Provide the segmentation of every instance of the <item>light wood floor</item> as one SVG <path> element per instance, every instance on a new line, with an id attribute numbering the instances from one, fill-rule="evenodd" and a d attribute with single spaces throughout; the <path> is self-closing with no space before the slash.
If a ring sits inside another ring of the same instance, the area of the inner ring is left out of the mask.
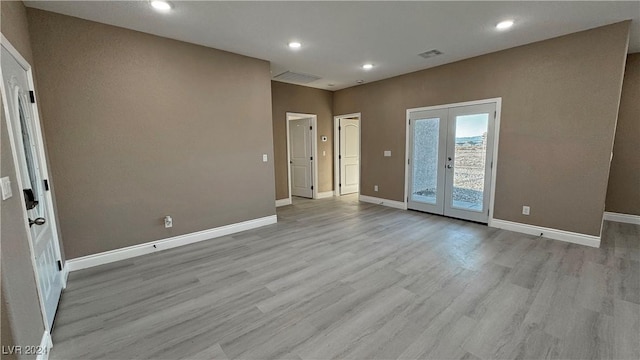
<path id="1" fill-rule="evenodd" d="M 342 198 L 294 201 L 294 205 L 278 208 L 278 224 L 71 274 L 60 304 L 53 336 L 52 359 L 133 358 L 168 359 L 333 359 L 483 359 L 546 358 L 569 359 L 639 359 L 640 355 L 640 226 L 606 222 L 602 248 L 596 249 L 489 228 L 482 225 L 425 214 L 357 202 L 354 195 Z"/>

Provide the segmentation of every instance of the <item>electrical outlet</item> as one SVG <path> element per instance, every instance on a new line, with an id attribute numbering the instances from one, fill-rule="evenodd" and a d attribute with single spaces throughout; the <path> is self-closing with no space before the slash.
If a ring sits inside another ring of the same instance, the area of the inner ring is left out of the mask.
<path id="1" fill-rule="evenodd" d="M 523 206 L 522 209 L 522 214 L 525 215 L 530 215 L 530 207 L 528 206 Z"/>
<path id="2" fill-rule="evenodd" d="M 173 224 L 173 221 L 171 216 L 165 216 L 164 221 L 165 228 L 171 228 Z"/>
<path id="3" fill-rule="evenodd" d="M 0 180 L 0 184 L 2 195 L 2 200 L 5 200 L 11 198 L 12 196 L 11 182 L 9 177 L 4 177 Z"/>
<path id="4" fill-rule="evenodd" d="M 378 192 L 378 185 L 374 185 L 374 191 L 377 192 Z"/>

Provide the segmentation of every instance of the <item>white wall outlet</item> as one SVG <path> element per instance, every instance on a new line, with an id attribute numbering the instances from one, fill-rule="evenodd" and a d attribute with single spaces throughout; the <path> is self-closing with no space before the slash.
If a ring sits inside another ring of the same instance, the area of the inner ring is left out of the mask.
<path id="1" fill-rule="evenodd" d="M 387 157 L 391 157 L 391 151 L 389 150 L 385 150 L 384 152 L 384 156 Z"/>
<path id="2" fill-rule="evenodd" d="M 262 158 L 263 162 L 267 162 L 268 160 L 268 156 L 267 154 L 263 154 Z"/>
<path id="3" fill-rule="evenodd" d="M 377 192 L 378 192 L 378 185 L 374 185 L 374 191 Z"/>
<path id="4" fill-rule="evenodd" d="M 4 177 L 0 179 L 0 184 L 2 196 L 2 200 L 6 200 L 12 197 L 12 195 L 11 182 L 9 177 Z"/>
<path id="5" fill-rule="evenodd" d="M 322 152 L 323 156 L 326 156 L 326 151 L 322 150 L 324 151 Z"/>
<path id="6" fill-rule="evenodd" d="M 528 206 L 523 206 L 522 209 L 522 214 L 525 215 L 530 215 L 530 207 Z"/>
<path id="7" fill-rule="evenodd" d="M 171 228 L 173 224 L 173 221 L 171 216 L 165 216 L 164 220 L 165 228 Z"/>

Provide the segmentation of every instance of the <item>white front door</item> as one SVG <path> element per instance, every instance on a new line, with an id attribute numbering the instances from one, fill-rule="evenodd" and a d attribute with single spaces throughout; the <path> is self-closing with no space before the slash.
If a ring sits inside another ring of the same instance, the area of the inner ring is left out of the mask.
<path id="1" fill-rule="evenodd" d="M 340 195 L 355 193 L 359 191 L 359 121 L 352 119 L 340 119 L 339 128 L 339 157 L 340 181 L 339 185 Z"/>
<path id="2" fill-rule="evenodd" d="M 291 179 L 291 195 L 296 196 L 309 198 L 313 198 L 312 167 L 312 134 L 311 129 L 312 123 L 310 118 L 305 119 L 289 120 L 290 173 Z"/>
<path id="3" fill-rule="evenodd" d="M 420 110 L 409 113 L 409 145 L 410 152 L 409 165 L 409 187 L 408 208 L 484 223 L 488 222 L 494 132 L 496 108 L 495 102 L 477 105 L 461 106 L 432 110 Z"/>
<path id="4" fill-rule="evenodd" d="M 60 255 L 57 237 L 54 227 L 55 217 L 51 203 L 45 157 L 39 123 L 35 115 L 36 107 L 32 100 L 35 96 L 31 91 L 29 79 L 31 75 L 3 44 L 1 51 L 1 63 L 3 90 L 3 102 L 7 111 L 7 122 L 13 149 L 16 154 L 18 178 L 16 180 L 22 193 L 13 195 L 21 197 L 24 203 L 29 228 L 32 254 L 35 260 L 36 280 L 43 305 L 48 328 L 51 329 L 63 285 L 62 272 L 59 266 Z"/>

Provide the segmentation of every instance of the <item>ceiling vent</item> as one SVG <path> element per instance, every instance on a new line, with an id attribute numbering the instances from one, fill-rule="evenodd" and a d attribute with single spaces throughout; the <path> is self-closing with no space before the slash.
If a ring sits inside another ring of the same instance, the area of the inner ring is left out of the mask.
<path id="1" fill-rule="evenodd" d="M 417 54 L 420 56 L 426 59 L 430 58 L 443 54 L 442 52 L 436 49 L 433 49 L 420 54 Z"/>
<path id="2" fill-rule="evenodd" d="M 300 73 L 290 72 L 292 71 L 287 71 L 275 76 L 274 79 L 286 82 L 292 82 L 302 84 L 307 84 L 322 78 L 314 75 Z"/>

